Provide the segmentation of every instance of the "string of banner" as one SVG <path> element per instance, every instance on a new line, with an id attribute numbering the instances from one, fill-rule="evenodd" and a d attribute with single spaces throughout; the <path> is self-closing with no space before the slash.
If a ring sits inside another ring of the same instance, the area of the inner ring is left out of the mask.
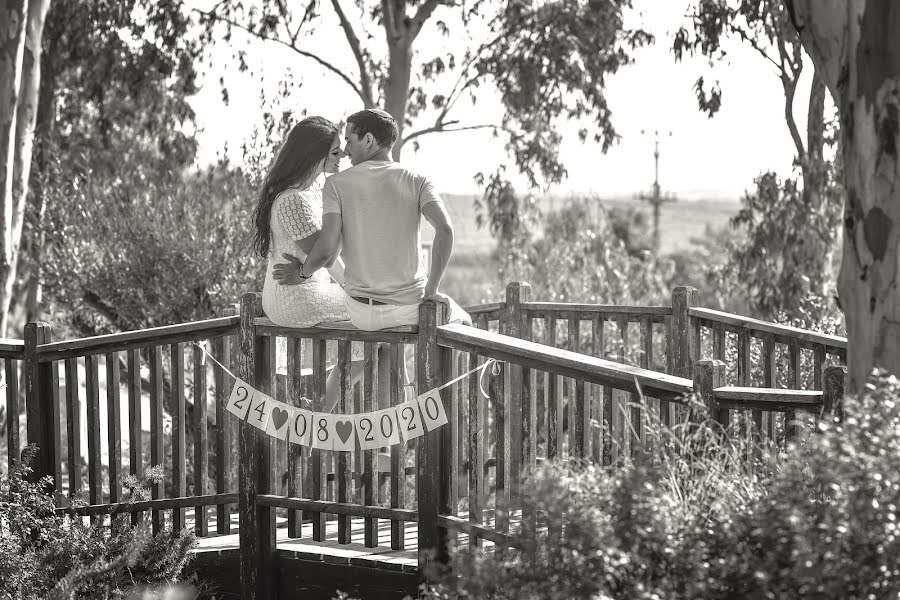
<path id="1" fill-rule="evenodd" d="M 353 451 L 358 449 L 369 450 L 409 441 L 447 424 L 448 420 L 439 391 L 479 372 L 483 376 L 490 365 L 494 375 L 499 374 L 499 364 L 494 358 L 444 384 L 419 395 L 414 399 L 383 410 L 349 415 L 312 411 L 288 405 L 256 389 L 235 375 L 211 355 L 203 344 L 195 343 L 205 355 L 235 381 L 225 409 L 233 415 L 273 437 L 306 447 L 339 451 Z M 482 395 L 487 395 L 479 382 Z"/>

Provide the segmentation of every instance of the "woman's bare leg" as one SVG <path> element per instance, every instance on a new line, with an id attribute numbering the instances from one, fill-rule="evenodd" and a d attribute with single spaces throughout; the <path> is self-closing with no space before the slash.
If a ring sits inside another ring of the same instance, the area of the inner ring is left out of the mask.
<path id="1" fill-rule="evenodd" d="M 332 413 L 340 398 L 340 390 L 339 369 L 336 367 L 331 370 L 326 380 L 325 401 L 325 407 L 322 412 Z M 348 393 L 352 393 L 353 386 L 362 379 L 365 364 L 364 360 L 351 361 L 350 369 Z"/>

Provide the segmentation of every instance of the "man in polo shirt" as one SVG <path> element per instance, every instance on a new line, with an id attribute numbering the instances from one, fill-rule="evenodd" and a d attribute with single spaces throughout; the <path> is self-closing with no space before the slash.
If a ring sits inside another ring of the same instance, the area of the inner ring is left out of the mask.
<path id="1" fill-rule="evenodd" d="M 418 305 L 424 300 L 436 300 L 448 305 L 453 313 L 456 304 L 438 290 L 451 254 L 454 238 L 453 227 L 440 197 L 429 179 L 405 168 L 391 159 L 391 150 L 399 135 L 397 124 L 391 115 L 382 110 L 368 109 L 353 114 L 347 119 L 345 152 L 354 166 L 327 178 L 323 190 L 323 221 L 318 240 L 303 264 L 292 257 L 289 264 L 276 265 L 275 277 L 284 283 L 295 283 L 310 276 L 340 252 L 345 264 L 345 290 L 348 295 L 348 310 L 352 323 L 361 330 L 374 330 L 418 323 Z M 427 272 L 420 251 L 420 222 L 422 214 L 435 229 L 430 268 Z"/>

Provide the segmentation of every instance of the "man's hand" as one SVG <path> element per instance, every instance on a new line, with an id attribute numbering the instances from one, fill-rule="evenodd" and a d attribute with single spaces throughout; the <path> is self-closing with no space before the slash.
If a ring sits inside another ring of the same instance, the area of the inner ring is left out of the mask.
<path id="1" fill-rule="evenodd" d="M 433 301 L 445 304 L 449 309 L 450 303 L 450 298 L 446 294 L 436 291 L 431 291 L 426 288 L 423 301 L 433 300 Z"/>
<path id="2" fill-rule="evenodd" d="M 273 272 L 273 277 L 279 284 L 288 286 L 301 284 L 305 279 L 300 276 L 301 269 L 303 262 L 298 258 L 290 254 L 283 253 L 282 257 L 290 262 L 286 263 L 278 263 L 274 265 Z"/>

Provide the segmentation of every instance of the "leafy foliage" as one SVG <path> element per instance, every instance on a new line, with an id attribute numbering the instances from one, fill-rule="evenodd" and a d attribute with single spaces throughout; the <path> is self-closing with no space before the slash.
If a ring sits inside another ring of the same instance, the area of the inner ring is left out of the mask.
<path id="1" fill-rule="evenodd" d="M 146 523 L 136 528 L 103 526 L 102 521 L 90 525 L 80 518 L 57 512 L 54 498 L 45 492 L 50 478 L 33 483 L 28 480 L 30 469 L 26 466 L 36 451 L 32 445 L 23 454 L 23 461 L 10 476 L 0 479 L 0 577 L 0 598 L 38 599 L 103 598 L 122 598 L 136 586 L 174 582 L 179 578 L 189 559 L 189 551 L 195 542 L 190 531 L 164 532 L 152 537 Z M 143 499 L 150 481 L 163 475 L 157 471 L 148 471 L 148 481 L 126 481 L 131 500 Z"/>
<path id="2" fill-rule="evenodd" d="M 634 462 L 608 469 L 592 468 L 573 472 L 554 464 L 543 469 L 522 489 L 529 507 L 562 535 L 554 538 L 540 530 L 532 542 L 502 554 L 464 554 L 457 566 L 456 578 L 429 592 L 428 598 L 528 599 L 533 598 L 683 599 L 774 598 L 858 599 L 894 597 L 900 592 L 900 574 L 896 562 L 900 539 L 897 523 L 900 487 L 896 479 L 896 458 L 900 452 L 900 385 L 895 378 L 879 375 L 875 386 L 860 400 L 847 400 L 843 424 L 826 422 L 803 444 L 777 455 L 772 450 L 750 463 L 742 441 L 718 437 L 710 428 L 682 425 L 670 430 L 653 426 L 648 437 L 659 450 L 639 456 Z"/>
<path id="3" fill-rule="evenodd" d="M 137 167 L 108 178 L 100 174 L 72 178 L 53 191 L 58 200 L 52 201 L 48 224 L 66 243 L 52 246 L 45 261 L 47 291 L 58 307 L 68 312 L 71 326 L 84 335 L 139 329 L 219 316 L 244 291 L 261 279 L 261 267 L 249 255 L 248 227 L 253 191 L 243 173 L 224 170 L 207 172 L 188 179 L 155 180 Z"/>

